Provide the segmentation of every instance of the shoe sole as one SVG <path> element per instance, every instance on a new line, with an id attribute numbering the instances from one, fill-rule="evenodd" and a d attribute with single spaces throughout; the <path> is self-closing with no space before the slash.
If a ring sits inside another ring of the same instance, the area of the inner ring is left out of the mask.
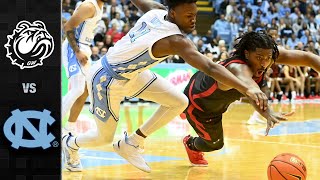
<path id="1" fill-rule="evenodd" d="M 138 168 L 138 169 L 148 173 L 151 173 L 151 170 L 149 171 L 138 167 L 126 159 L 125 157 L 121 152 L 118 147 L 120 143 L 121 140 L 120 140 L 115 144 L 113 144 L 113 147 L 114 151 L 128 162 L 134 166 L 134 167 Z"/>
<path id="2" fill-rule="evenodd" d="M 190 164 L 194 167 L 208 167 L 208 165 L 204 165 L 200 164 L 202 165 L 198 164 L 193 164 L 190 160 Z"/>

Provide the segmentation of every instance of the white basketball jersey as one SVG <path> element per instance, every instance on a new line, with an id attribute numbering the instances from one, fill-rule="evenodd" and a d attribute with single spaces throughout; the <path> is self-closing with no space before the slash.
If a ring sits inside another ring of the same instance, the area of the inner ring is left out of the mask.
<path id="1" fill-rule="evenodd" d="M 83 43 L 81 44 L 91 45 L 94 37 L 94 30 L 97 26 L 98 25 L 98 21 L 102 18 L 102 14 L 103 14 L 102 8 L 99 7 L 96 0 L 86 0 L 81 4 L 88 3 L 92 3 L 95 7 L 96 12 L 92 18 L 87 19 L 83 22 L 77 27 L 75 32 L 75 36 L 78 42 Z"/>
<path id="2" fill-rule="evenodd" d="M 154 43 L 163 38 L 173 35 L 178 34 L 182 34 L 180 30 L 176 24 L 170 22 L 165 20 L 165 16 L 167 15 L 167 11 L 158 9 L 154 10 L 151 10 L 146 13 L 138 20 L 133 28 L 120 40 L 112 47 L 108 51 L 106 55 L 107 56 L 107 60 L 113 70 L 118 74 L 126 78 L 130 79 L 136 74 L 157 64 L 163 60 L 167 58 L 167 57 L 158 58 L 154 57 L 151 50 Z"/>

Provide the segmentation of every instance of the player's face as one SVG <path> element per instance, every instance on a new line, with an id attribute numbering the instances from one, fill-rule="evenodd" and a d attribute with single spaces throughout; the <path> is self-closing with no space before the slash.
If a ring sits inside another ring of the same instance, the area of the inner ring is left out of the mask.
<path id="1" fill-rule="evenodd" d="M 180 29 L 186 33 L 190 33 L 195 29 L 196 23 L 197 8 L 196 3 L 185 3 L 177 6 L 170 10 L 170 15 L 173 20 L 173 21 Z"/>
<path id="2" fill-rule="evenodd" d="M 272 49 L 268 49 L 256 48 L 256 50 L 254 51 L 245 51 L 246 58 L 248 59 L 249 66 L 253 73 L 253 77 L 258 77 L 262 76 L 265 71 L 272 63 L 273 62 L 272 57 Z"/>

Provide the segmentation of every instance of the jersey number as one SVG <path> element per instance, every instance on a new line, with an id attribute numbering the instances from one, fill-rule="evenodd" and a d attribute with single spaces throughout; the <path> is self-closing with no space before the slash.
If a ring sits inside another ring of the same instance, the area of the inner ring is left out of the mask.
<path id="1" fill-rule="evenodd" d="M 131 43 L 133 42 L 138 38 L 150 32 L 150 30 L 151 29 L 147 28 L 147 24 L 144 22 L 142 22 L 142 24 L 140 28 L 141 29 L 139 29 L 136 31 L 129 34 L 129 35 L 131 39 Z"/>

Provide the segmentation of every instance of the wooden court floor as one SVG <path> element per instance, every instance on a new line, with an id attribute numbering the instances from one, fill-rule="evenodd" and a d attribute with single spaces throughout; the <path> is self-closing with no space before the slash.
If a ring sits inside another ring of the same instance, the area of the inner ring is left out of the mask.
<path id="1" fill-rule="evenodd" d="M 152 173 L 145 173 L 135 168 L 113 152 L 111 145 L 106 146 L 93 149 L 82 149 L 81 154 L 84 171 L 79 173 L 63 170 L 62 177 L 63 180 L 101 180 L 106 179 L 119 180 L 123 179 L 127 180 L 132 179 L 157 179 L 190 180 L 206 179 L 223 180 L 267 180 L 267 166 L 274 156 L 286 152 L 295 154 L 302 158 L 306 163 L 308 180 L 320 180 L 320 102 L 316 103 L 282 104 L 276 104 L 272 105 L 275 110 L 289 111 L 294 110 L 295 114 L 289 118 L 289 122 L 283 122 L 271 130 L 270 136 L 264 137 L 265 125 L 246 125 L 246 121 L 253 112 L 253 108 L 247 104 L 233 104 L 225 114 L 223 121 L 225 141 L 224 149 L 204 154 L 209 163 L 209 167 L 191 167 L 187 158 L 187 155 L 181 141 L 184 136 L 190 133 L 194 135 L 194 133 L 185 120 L 176 119 L 150 137 L 146 140 L 144 156 L 152 169 Z M 125 129 L 126 123 L 121 123 L 118 128 L 115 140 L 119 139 L 121 132 Z M 137 107 L 132 106 L 133 115 Z M 151 110 L 155 108 L 150 106 Z"/>

